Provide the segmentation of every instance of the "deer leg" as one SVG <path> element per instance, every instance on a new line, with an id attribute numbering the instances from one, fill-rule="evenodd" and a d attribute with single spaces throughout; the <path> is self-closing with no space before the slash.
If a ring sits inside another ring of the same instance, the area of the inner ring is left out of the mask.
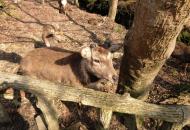
<path id="1" fill-rule="evenodd" d="M 59 11 L 59 13 L 62 13 L 60 14 L 65 13 L 64 8 L 63 6 L 60 6 Z"/>
<path id="2" fill-rule="evenodd" d="M 66 15 L 66 8 L 65 6 L 63 10 L 65 15 Z"/>
<path id="3" fill-rule="evenodd" d="M 61 0 L 58 0 L 59 8 L 59 13 L 65 13 L 64 8 L 61 2 Z"/>

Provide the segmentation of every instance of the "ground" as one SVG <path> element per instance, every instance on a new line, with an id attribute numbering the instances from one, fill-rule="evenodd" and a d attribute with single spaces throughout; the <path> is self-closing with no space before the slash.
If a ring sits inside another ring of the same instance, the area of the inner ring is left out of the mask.
<path id="1" fill-rule="evenodd" d="M 83 46 L 88 45 L 91 43 L 100 43 L 109 38 L 115 43 L 122 43 L 127 32 L 123 26 L 117 24 L 105 17 L 96 14 L 92 14 L 80 9 L 73 5 L 68 4 L 66 14 L 59 14 L 57 1 L 48 1 L 43 5 L 34 0 L 30 0 L 22 1 L 19 5 L 13 4 L 10 0 L 5 0 L 5 7 L 0 12 L 0 71 L 12 73 L 16 73 L 19 65 L 19 60 L 29 52 L 34 49 L 36 45 L 42 42 L 41 36 L 42 34 L 42 28 L 44 24 L 50 24 L 54 26 L 59 34 L 60 42 L 52 45 L 55 46 L 70 50 L 78 51 Z M 164 66 L 157 77 L 152 88 L 148 101 L 149 102 L 160 104 L 177 104 L 175 103 L 189 104 L 190 102 L 189 98 L 183 98 L 188 94 L 190 90 L 188 89 L 190 81 L 190 68 L 185 69 L 184 65 L 177 59 L 171 58 Z M 0 130 L 4 130 L 9 129 L 13 130 L 17 129 L 22 130 L 36 130 L 37 127 L 33 117 L 36 113 L 34 109 L 26 98 L 24 98 L 24 92 L 20 93 L 22 94 L 21 103 L 16 100 L 9 99 L 9 97 L 4 96 L 1 91 L 1 102 L 5 107 L 10 115 L 12 123 L 10 124 L 0 124 Z M 117 115 L 113 117 L 110 130 L 125 130 L 125 124 L 122 118 Z M 156 121 L 152 121 L 148 120 L 146 127 L 151 130 L 156 123 Z M 62 128 L 66 128 L 65 124 L 60 123 Z M 11 90 L 6 92 L 8 96 Z M 60 102 L 58 107 L 62 107 Z M 60 122 L 63 121 L 60 117 Z"/>

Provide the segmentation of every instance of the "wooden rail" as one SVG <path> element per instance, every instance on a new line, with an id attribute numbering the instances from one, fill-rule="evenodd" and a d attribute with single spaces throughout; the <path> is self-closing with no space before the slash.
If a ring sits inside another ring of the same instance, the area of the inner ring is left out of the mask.
<path id="1" fill-rule="evenodd" d="M 85 88 L 79 88 L 61 85 L 50 82 L 51 81 L 40 80 L 26 76 L 22 76 L 0 72 L 0 82 L 1 84 L 0 89 L 2 89 L 7 86 L 5 85 L 10 82 L 13 86 L 13 88 L 20 89 L 27 91 L 29 91 L 37 95 L 41 96 L 45 95 L 51 98 L 59 98 L 60 100 L 73 102 L 80 103 L 83 105 L 92 106 L 99 108 L 105 109 L 116 112 L 123 113 L 133 114 L 148 117 L 155 118 L 163 120 L 170 122 L 182 123 L 183 125 L 188 124 L 190 124 L 190 106 L 186 105 L 157 105 L 144 102 L 133 98 L 128 94 L 123 95 L 107 93 Z M 44 100 L 43 96 L 42 99 Z"/>

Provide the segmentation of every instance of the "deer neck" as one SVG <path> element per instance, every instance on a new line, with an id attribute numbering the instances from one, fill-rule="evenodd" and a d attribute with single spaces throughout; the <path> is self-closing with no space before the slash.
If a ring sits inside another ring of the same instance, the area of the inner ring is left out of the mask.
<path id="1" fill-rule="evenodd" d="M 87 64 L 88 64 L 85 58 L 84 60 L 82 57 L 79 67 L 81 67 L 77 70 L 79 70 L 79 78 L 82 84 L 87 85 L 89 82 L 90 84 L 90 80 L 89 69 L 87 68 Z"/>

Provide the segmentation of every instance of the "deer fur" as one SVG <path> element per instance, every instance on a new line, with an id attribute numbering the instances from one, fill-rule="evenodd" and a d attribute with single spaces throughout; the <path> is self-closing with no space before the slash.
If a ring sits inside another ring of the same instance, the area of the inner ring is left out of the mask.
<path id="1" fill-rule="evenodd" d="M 82 48 L 80 52 L 75 52 L 62 49 L 58 48 L 38 48 L 28 53 L 25 57 L 21 59 L 20 68 L 20 72 L 23 74 L 36 77 L 42 79 L 51 80 L 49 81 L 58 82 L 67 85 L 75 87 L 88 87 L 96 90 L 100 90 L 96 85 L 100 83 L 104 80 L 113 82 L 118 79 L 116 77 L 116 72 L 113 66 L 112 61 L 112 56 L 110 52 L 106 49 L 102 47 L 98 46 L 88 46 Z M 62 116 L 64 120 L 64 124 L 71 124 L 70 118 L 75 116 L 75 120 L 78 120 L 78 115 L 77 111 L 72 111 L 77 109 L 76 104 L 71 103 L 67 103 L 64 108 L 65 114 Z M 97 115 L 96 109 L 91 108 L 87 107 L 88 108 L 81 108 L 80 112 L 86 119 L 89 112 L 94 111 Z"/>
<path id="2" fill-rule="evenodd" d="M 32 51 L 27 54 L 21 61 L 20 67 L 20 71 L 24 74 L 37 77 L 42 79 L 46 79 L 51 81 L 58 82 L 69 85 L 76 86 L 87 85 L 91 83 L 95 82 L 101 79 L 105 79 L 114 82 L 116 76 L 116 72 L 113 66 L 112 61 L 111 53 L 108 50 L 98 46 L 96 47 L 88 47 L 81 48 L 81 52 L 73 52 L 58 48 L 39 48 Z"/>

